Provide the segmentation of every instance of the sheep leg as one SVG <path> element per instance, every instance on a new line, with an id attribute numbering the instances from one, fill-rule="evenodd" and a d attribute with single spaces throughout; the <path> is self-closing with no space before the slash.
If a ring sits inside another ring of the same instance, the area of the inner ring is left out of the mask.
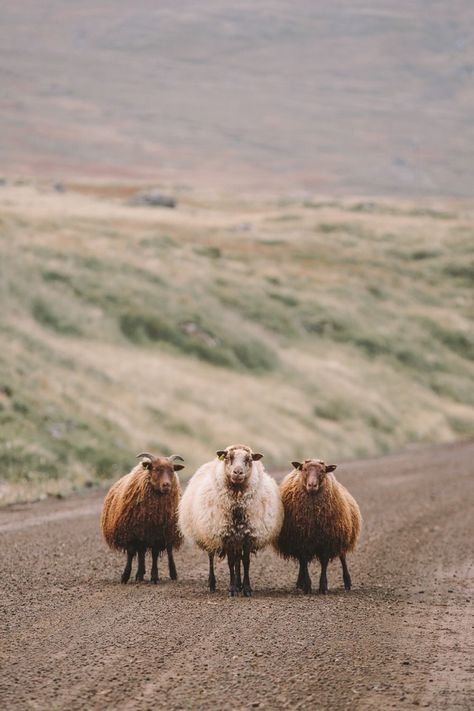
<path id="1" fill-rule="evenodd" d="M 141 582 L 143 581 L 146 570 L 145 569 L 145 551 L 142 547 L 138 551 L 138 568 L 136 573 L 135 580 Z"/>
<path id="2" fill-rule="evenodd" d="M 167 547 L 168 561 L 169 573 L 171 581 L 172 580 L 177 580 L 178 577 L 173 555 L 173 549 L 171 544 L 170 543 Z"/>
<path id="3" fill-rule="evenodd" d="M 297 587 L 300 580 L 301 575 L 301 585 L 300 589 L 306 594 L 310 594 L 312 590 L 312 582 L 309 574 L 308 567 L 308 561 L 304 560 L 305 559 L 300 559 L 300 571 L 298 576 Z"/>
<path id="4" fill-rule="evenodd" d="M 127 561 L 124 570 L 122 574 L 121 579 L 122 584 L 126 584 L 130 577 L 133 559 L 136 551 L 134 547 L 127 547 Z"/>
<path id="5" fill-rule="evenodd" d="M 296 584 L 296 589 L 303 590 L 304 590 L 306 578 L 307 571 L 305 569 L 305 562 L 304 560 L 300 558 L 299 561 L 299 569 L 298 576 Z"/>
<path id="6" fill-rule="evenodd" d="M 235 572 L 235 562 L 236 556 L 234 552 L 229 551 L 227 554 L 230 578 L 229 587 L 228 592 L 229 590 L 229 596 L 232 597 L 238 595 L 238 589 L 236 585 Z"/>
<path id="7" fill-rule="evenodd" d="M 152 564 L 150 580 L 152 583 L 157 584 L 159 580 L 158 567 L 158 562 L 159 550 L 155 545 L 152 549 Z"/>
<path id="8" fill-rule="evenodd" d="M 243 554 L 243 566 L 244 570 L 243 587 L 243 593 L 245 597 L 250 597 L 252 594 L 252 590 L 250 582 L 249 574 L 250 564 L 250 547 L 244 543 Z M 240 562 L 239 567 L 240 569 Z"/>
<path id="9" fill-rule="evenodd" d="M 243 590 L 242 589 L 241 568 L 241 555 L 237 554 L 236 556 L 235 563 L 235 572 L 236 586 L 239 591 Z"/>
<path id="10" fill-rule="evenodd" d="M 345 554 L 342 554 L 340 557 L 343 573 L 343 578 L 345 590 L 351 590 L 351 579 L 350 575 L 346 561 Z"/>
<path id="11" fill-rule="evenodd" d="M 208 554 L 209 558 L 209 568 L 208 585 L 210 592 L 215 592 L 216 588 L 216 579 L 214 571 L 214 555 L 210 553 Z"/>
<path id="12" fill-rule="evenodd" d="M 320 594 L 327 594 L 328 590 L 327 575 L 327 568 L 329 560 L 325 558 L 320 561 L 321 563 L 321 572 L 319 586 L 319 590 Z"/>

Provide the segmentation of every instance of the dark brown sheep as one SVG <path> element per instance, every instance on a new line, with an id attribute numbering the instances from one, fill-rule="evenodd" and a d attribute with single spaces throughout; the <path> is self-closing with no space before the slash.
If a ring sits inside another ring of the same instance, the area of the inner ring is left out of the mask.
<path id="1" fill-rule="evenodd" d="M 284 510 L 284 520 L 280 535 L 276 544 L 277 551 L 286 559 L 293 558 L 299 562 L 299 571 L 296 587 L 306 593 L 311 593 L 311 581 L 308 570 L 308 565 L 315 557 L 320 561 L 321 569 L 319 593 L 327 594 L 327 565 L 330 560 L 339 557 L 342 565 L 344 586 L 347 591 L 351 589 L 351 580 L 346 561 L 346 554 L 354 549 L 361 529 L 362 520 L 359 508 L 353 497 L 336 479 L 332 472 L 336 469 L 336 465 L 326 465 L 323 461 L 316 459 L 306 459 L 303 463 L 293 462 L 294 470 L 286 476 L 280 487 Z"/>
<path id="2" fill-rule="evenodd" d="M 105 498 L 101 518 L 101 527 L 104 537 L 110 548 L 127 552 L 127 562 L 121 578 L 122 583 L 127 583 L 130 577 L 133 558 L 138 553 L 138 567 L 135 580 L 142 581 L 145 574 L 145 555 L 147 550 L 151 548 L 152 556 L 151 582 L 157 583 L 159 579 L 157 562 L 159 554 L 166 549 L 168 557 L 170 579 L 178 579 L 173 556 L 173 549 L 178 549 L 182 543 L 182 537 L 177 524 L 177 510 L 181 492 L 177 471 L 183 469 L 183 465 L 174 463 L 178 459 L 183 461 L 179 454 L 168 457 L 157 457 L 148 453 L 140 453 L 142 460 L 130 473 L 123 477 L 112 486 Z"/>

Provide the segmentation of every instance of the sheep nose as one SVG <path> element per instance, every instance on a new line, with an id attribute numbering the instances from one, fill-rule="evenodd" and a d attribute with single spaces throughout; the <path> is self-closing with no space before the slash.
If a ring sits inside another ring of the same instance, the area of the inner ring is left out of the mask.
<path id="1" fill-rule="evenodd" d="M 243 476 L 243 469 L 241 468 L 235 468 L 233 472 L 236 477 L 240 477 Z"/>
<path id="2" fill-rule="evenodd" d="M 161 485 L 161 490 L 164 491 L 169 491 L 171 487 L 171 484 L 168 482 L 163 482 Z"/>

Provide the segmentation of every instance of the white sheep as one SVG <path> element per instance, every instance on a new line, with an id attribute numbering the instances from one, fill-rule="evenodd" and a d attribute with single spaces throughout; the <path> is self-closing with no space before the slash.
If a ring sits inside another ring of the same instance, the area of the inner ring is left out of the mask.
<path id="1" fill-rule="evenodd" d="M 209 590 L 215 592 L 214 555 L 227 556 L 230 574 L 229 595 L 234 597 L 241 589 L 246 597 L 250 596 L 252 591 L 249 578 L 250 554 L 276 541 L 283 522 L 283 508 L 277 484 L 265 471 L 261 461 L 262 455 L 243 445 L 233 445 L 217 452 L 217 458 L 201 466 L 190 480 L 179 504 L 179 525 L 183 533 L 209 554 Z M 241 581 L 241 560 L 244 568 L 243 585 Z"/>

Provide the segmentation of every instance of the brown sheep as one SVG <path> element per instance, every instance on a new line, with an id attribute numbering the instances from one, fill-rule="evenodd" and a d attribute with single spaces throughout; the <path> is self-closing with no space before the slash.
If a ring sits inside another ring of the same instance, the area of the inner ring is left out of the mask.
<path id="1" fill-rule="evenodd" d="M 331 560 L 339 556 L 342 566 L 344 586 L 347 591 L 351 589 L 351 580 L 346 561 L 346 554 L 354 549 L 361 529 L 362 520 L 359 508 L 355 500 L 331 473 L 336 469 L 336 465 L 326 465 L 323 461 L 316 459 L 307 459 L 302 463 L 293 461 L 294 470 L 286 476 L 280 487 L 284 510 L 284 520 L 280 535 L 276 544 L 277 551 L 286 559 L 293 558 L 299 562 L 299 571 L 296 587 L 306 593 L 311 593 L 311 581 L 308 570 L 308 565 L 315 557 L 320 561 L 321 569 L 319 592 L 326 595 L 328 589 L 327 578 L 327 564 Z"/>
<path id="2" fill-rule="evenodd" d="M 159 580 L 157 562 L 159 554 L 166 549 L 168 557 L 170 579 L 177 580 L 177 574 L 173 556 L 173 548 L 178 549 L 182 543 L 182 537 L 177 524 L 177 510 L 181 492 L 177 471 L 183 469 L 183 465 L 174 463 L 178 459 L 183 461 L 179 454 L 168 457 L 157 457 L 148 453 L 142 453 L 136 456 L 143 460 L 128 474 L 123 477 L 112 486 L 105 498 L 101 518 L 101 527 L 104 537 L 110 548 L 127 552 L 127 561 L 121 579 L 121 583 L 127 583 L 131 574 L 132 562 L 136 552 L 138 557 L 137 581 L 143 581 L 145 573 L 145 553 L 150 548 L 152 553 L 151 582 L 156 584 Z"/>

